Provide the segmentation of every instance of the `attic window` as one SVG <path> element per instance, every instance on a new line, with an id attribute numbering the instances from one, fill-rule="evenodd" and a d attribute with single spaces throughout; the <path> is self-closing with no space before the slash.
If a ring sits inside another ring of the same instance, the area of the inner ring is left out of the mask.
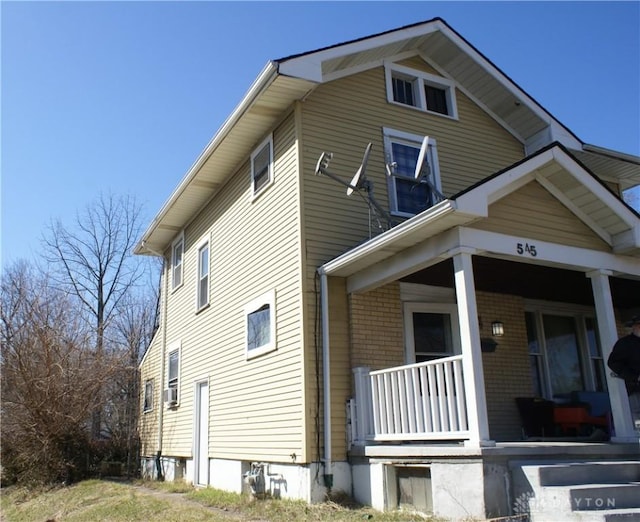
<path id="1" fill-rule="evenodd" d="M 454 84 L 448 79 L 394 64 L 388 64 L 385 68 L 387 87 L 387 97 L 389 102 L 413 107 L 426 112 L 457 118 Z"/>
<path id="2" fill-rule="evenodd" d="M 273 182 L 273 141 L 271 135 L 266 140 L 262 142 L 256 150 L 251 154 L 251 181 L 252 197 L 256 196 L 264 190 L 269 185 Z"/>

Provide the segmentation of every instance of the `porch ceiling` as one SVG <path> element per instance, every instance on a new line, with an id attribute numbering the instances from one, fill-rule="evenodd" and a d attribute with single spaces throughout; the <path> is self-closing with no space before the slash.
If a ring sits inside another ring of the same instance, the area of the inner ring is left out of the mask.
<path id="1" fill-rule="evenodd" d="M 523 263 L 481 256 L 473 256 L 473 262 L 476 290 L 504 294 L 518 295 L 528 299 L 533 299 L 571 303 L 588 306 L 594 306 L 593 293 L 590 281 L 583 272 Z M 425 269 L 421 270 L 401 279 L 401 281 L 420 284 L 453 288 L 454 282 L 453 263 L 451 258 Z M 625 309 L 633 309 L 639 307 L 640 281 L 615 277 L 609 277 L 614 307 Z"/>

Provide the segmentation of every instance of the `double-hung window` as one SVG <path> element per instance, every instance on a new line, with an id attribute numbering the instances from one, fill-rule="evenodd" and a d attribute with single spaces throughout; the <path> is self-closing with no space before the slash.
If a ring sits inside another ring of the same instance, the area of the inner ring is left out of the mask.
<path id="1" fill-rule="evenodd" d="M 149 379 L 145 381 L 144 389 L 143 404 L 143 412 L 147 412 L 153 410 L 153 403 L 154 383 L 153 379 Z"/>
<path id="2" fill-rule="evenodd" d="M 275 327 L 276 323 L 275 310 L 275 291 L 272 290 L 255 299 L 248 303 L 245 307 L 246 345 L 246 354 L 248 359 L 276 349 Z"/>
<path id="3" fill-rule="evenodd" d="M 208 241 L 206 241 L 200 245 L 198 249 L 198 262 L 197 285 L 197 310 L 201 310 L 209 304 L 209 270 L 210 266 L 209 257 L 209 245 Z"/>
<path id="4" fill-rule="evenodd" d="M 251 155 L 251 183 L 252 197 L 256 196 L 264 190 L 269 185 L 273 182 L 273 140 L 271 134 L 267 139 L 262 142 Z"/>
<path id="5" fill-rule="evenodd" d="M 390 209 L 393 214 L 408 217 L 415 215 L 439 202 L 441 189 L 437 155 L 436 141 L 430 137 L 424 164 L 422 176 L 419 180 L 415 179 L 416 166 L 424 137 L 390 129 L 384 128 L 384 135 L 385 152 L 388 164 L 391 165 L 391 174 L 388 179 L 389 187 Z"/>
<path id="6" fill-rule="evenodd" d="M 175 289 L 182 285 L 183 273 L 184 238 L 184 236 L 182 235 L 174 241 L 172 245 L 171 272 L 172 289 Z"/>
<path id="7" fill-rule="evenodd" d="M 453 82 L 449 79 L 395 64 L 387 64 L 385 68 L 387 87 L 387 98 L 389 102 L 412 107 L 427 112 L 446 116 L 457 119 L 457 107 L 455 97 L 455 87 Z"/>
<path id="8" fill-rule="evenodd" d="M 177 346 L 170 350 L 167 357 L 167 389 L 165 392 L 165 401 L 170 408 L 178 405 L 180 358 L 180 348 L 178 344 Z"/>

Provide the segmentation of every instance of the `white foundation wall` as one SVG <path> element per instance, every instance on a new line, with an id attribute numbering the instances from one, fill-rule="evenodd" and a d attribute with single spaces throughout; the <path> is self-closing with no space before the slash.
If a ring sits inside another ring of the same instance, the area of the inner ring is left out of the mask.
<path id="1" fill-rule="evenodd" d="M 369 505 L 380 511 L 386 510 L 386 500 L 384 474 L 384 468 L 385 464 L 381 463 L 370 462 L 370 463 L 353 464 L 351 471 L 353 479 L 353 485 L 352 496 L 358 502 L 364 505 Z"/>
<path id="2" fill-rule="evenodd" d="M 265 482 L 266 490 L 275 497 L 300 500 L 312 503 L 322 502 L 327 499 L 328 490 L 325 486 L 324 465 L 315 463 L 304 465 L 273 463 L 267 463 Z M 222 490 L 237 493 L 248 491 L 244 481 L 244 475 L 250 470 L 251 462 L 247 461 L 220 459 L 209 459 L 209 486 Z M 183 480 L 190 483 L 194 482 L 194 468 L 193 459 L 162 457 L 162 465 L 166 481 Z M 352 468 L 348 462 L 333 462 L 332 466 L 333 482 L 331 493 L 340 493 L 352 495 Z M 143 478 L 157 479 L 154 457 L 142 458 Z"/>
<path id="3" fill-rule="evenodd" d="M 431 463 L 432 492 L 434 515 L 444 517 L 451 520 L 466 520 L 470 518 L 485 519 L 485 509 L 484 494 L 485 488 L 483 466 L 483 462 L 471 463 L 467 462 L 463 464 L 449 463 Z"/>
<path id="4" fill-rule="evenodd" d="M 244 473 L 251 467 L 242 461 L 219 459 L 209 459 L 209 485 L 214 488 L 241 494 L 244 491 L 243 478 Z"/>

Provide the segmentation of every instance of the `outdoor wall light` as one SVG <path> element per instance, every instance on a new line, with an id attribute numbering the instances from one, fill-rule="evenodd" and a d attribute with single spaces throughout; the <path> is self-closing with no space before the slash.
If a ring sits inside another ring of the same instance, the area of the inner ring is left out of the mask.
<path id="1" fill-rule="evenodd" d="M 504 335 L 504 326 L 503 322 L 499 321 L 495 321 L 491 323 L 492 335 L 495 337 L 499 337 Z"/>

